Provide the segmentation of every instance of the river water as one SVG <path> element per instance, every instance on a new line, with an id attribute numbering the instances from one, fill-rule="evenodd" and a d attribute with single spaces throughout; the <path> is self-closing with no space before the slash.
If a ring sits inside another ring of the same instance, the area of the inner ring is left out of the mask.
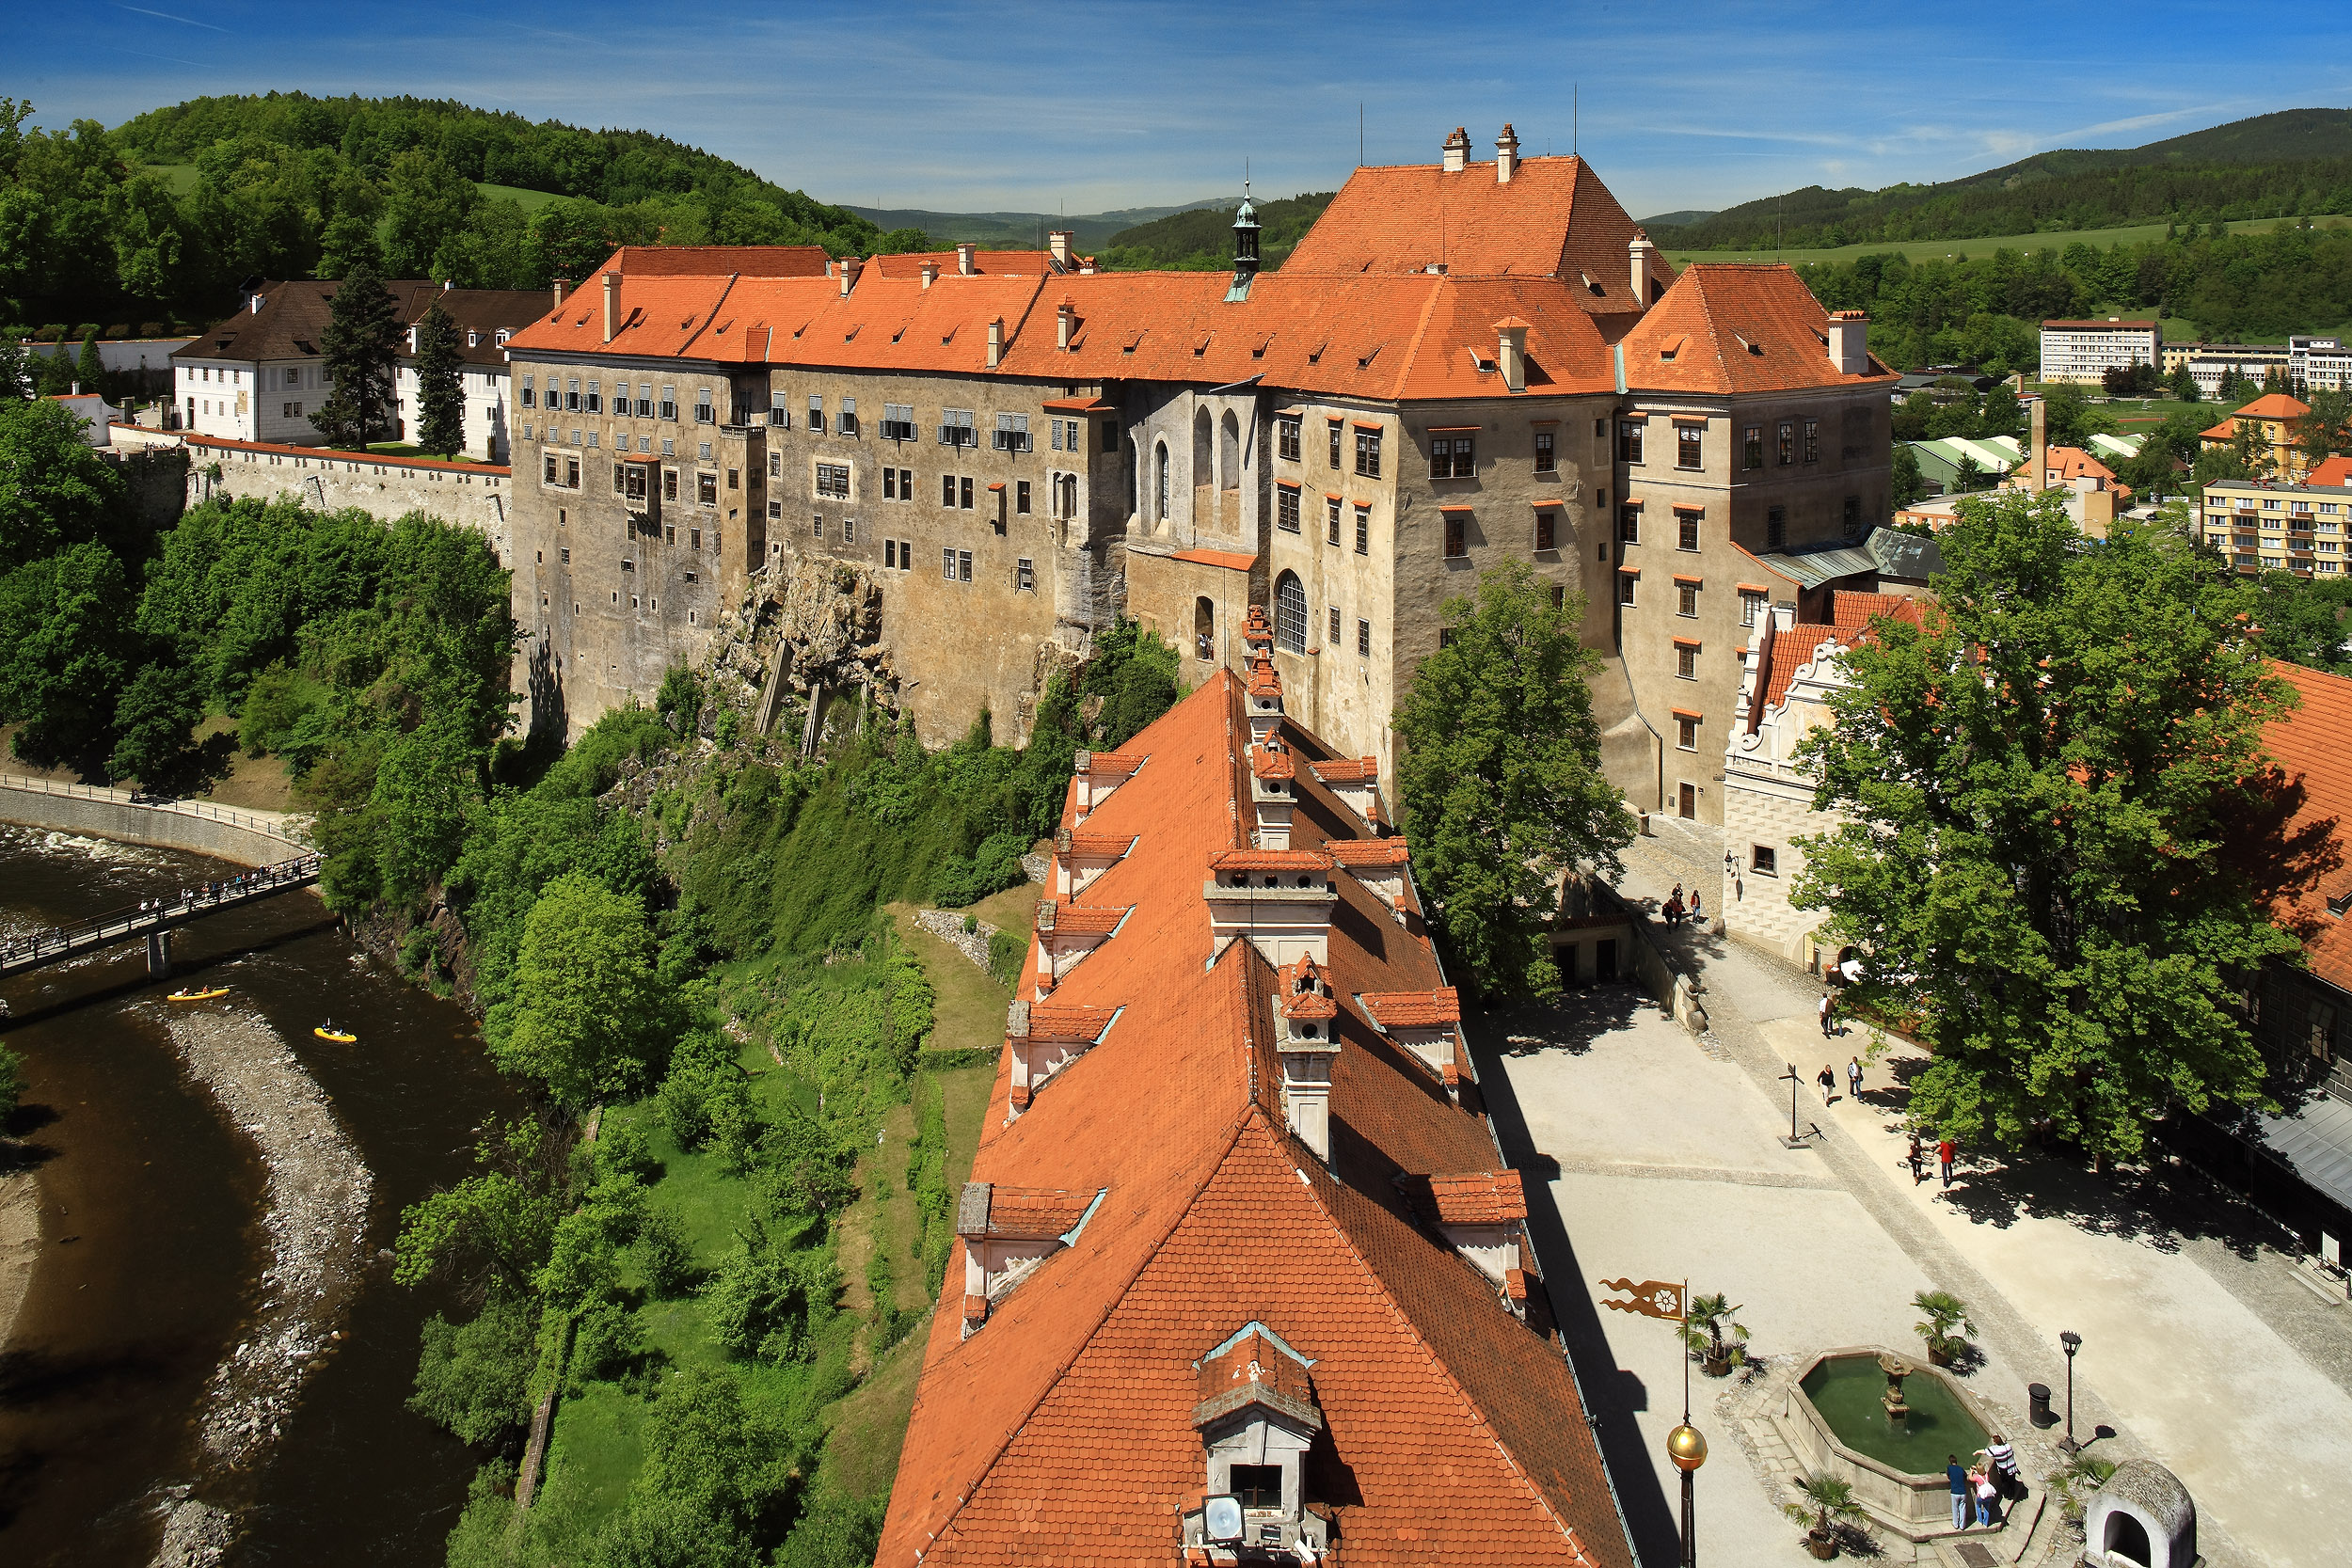
<path id="1" fill-rule="evenodd" d="M 395 1285 L 377 1250 L 390 1246 L 403 1206 L 469 1171 L 473 1130 L 485 1117 L 516 1115 L 520 1103 L 487 1063 L 469 1018 L 360 956 L 306 891 L 208 918 L 175 935 L 176 978 L 232 988 L 221 1003 L 267 1023 L 310 1070 L 374 1181 L 358 1255 L 366 1260 L 324 1364 L 310 1373 L 278 1436 L 250 1466 L 233 1470 L 207 1457 L 199 1437 L 214 1372 L 257 1321 L 270 1243 L 261 1221 L 267 1175 L 253 1143 L 185 1071 L 139 944 L 5 982 L 10 1045 L 26 1058 L 28 1084 L 16 1129 L 40 1185 L 42 1253 L 0 1364 L 0 1563 L 144 1566 L 154 1553 L 165 1511 L 190 1494 L 237 1515 L 234 1563 L 437 1564 L 477 1460 L 462 1445 L 406 1410 L 421 1320 L 453 1302 Z M 184 853 L 71 840 L 0 824 L 0 928 L 14 930 L 121 906 L 236 868 Z M 310 1030 L 327 1016 L 357 1026 L 358 1046 L 317 1041 Z"/>

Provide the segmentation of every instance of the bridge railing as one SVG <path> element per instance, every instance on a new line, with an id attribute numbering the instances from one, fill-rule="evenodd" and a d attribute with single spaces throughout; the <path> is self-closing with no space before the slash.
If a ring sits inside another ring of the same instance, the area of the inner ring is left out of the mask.
<path id="1" fill-rule="evenodd" d="M 114 941 L 168 928 L 177 922 L 317 880 L 321 857 L 308 853 L 205 884 L 139 906 L 107 911 L 0 942 L 0 968 L 66 954 L 83 945 Z"/>
<path id="2" fill-rule="evenodd" d="M 264 817 L 210 802 L 150 796 L 108 787 L 0 772 L 0 787 L 60 797 L 122 804 L 204 820 L 212 820 L 267 835 L 294 845 L 302 843 L 304 835 L 296 819 L 282 816 Z"/>

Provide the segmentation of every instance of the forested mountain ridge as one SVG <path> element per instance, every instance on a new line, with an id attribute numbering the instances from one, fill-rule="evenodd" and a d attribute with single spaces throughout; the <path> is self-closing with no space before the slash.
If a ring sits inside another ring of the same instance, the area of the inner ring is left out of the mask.
<path id="1" fill-rule="evenodd" d="M 1114 269 L 1218 270 L 1232 265 L 1233 247 L 1232 226 L 1239 204 L 1210 206 L 1183 211 L 1112 234 L 1104 261 Z M 1261 261 L 1264 270 L 1276 270 L 1338 194 L 1323 192 L 1253 202 L 1261 227 Z"/>
<path id="2" fill-rule="evenodd" d="M 432 277 L 472 288 L 542 288 L 558 276 L 583 277 L 619 244 L 818 244 L 835 254 L 923 248 L 929 237 L 914 230 L 886 234 L 850 210 L 819 202 L 708 153 L 643 131 L 597 131 L 421 99 L 319 99 L 292 93 L 200 99 L 147 113 L 113 130 L 85 119 L 61 132 L 26 129 L 32 103 L 0 99 L 0 325 L 120 331 L 208 323 L 234 305 L 236 285 L 246 277 L 339 277 L 363 258 L 389 276 Z M 551 192 L 559 198 L 528 211 L 494 185 Z M 174 182 L 152 165 L 192 168 L 193 180 Z"/>
<path id="3" fill-rule="evenodd" d="M 2352 212 L 2352 110 L 2296 109 L 2261 116 L 2131 150 L 2056 150 L 1954 181 L 1927 184 L 1901 183 L 1875 191 L 1809 187 L 1733 206 L 1688 226 L 1653 225 L 1650 236 L 1669 249 L 1804 248 L 2118 227 L 2154 221 L 2209 222 Z"/>

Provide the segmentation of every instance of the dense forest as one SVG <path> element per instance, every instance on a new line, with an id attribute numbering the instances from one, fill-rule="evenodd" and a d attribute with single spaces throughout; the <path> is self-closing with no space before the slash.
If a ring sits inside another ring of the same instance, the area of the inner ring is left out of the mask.
<path id="1" fill-rule="evenodd" d="M 1651 238 L 1674 250 L 1836 247 L 1847 245 L 2014 235 L 2169 222 L 2192 224 L 2352 213 L 2352 110 L 2309 109 L 2279 112 L 2132 150 L 2057 150 L 1959 180 L 1931 184 L 1903 183 L 1874 191 L 1809 187 L 1734 206 L 1686 226 L 1655 226 Z"/>
<path id="2" fill-rule="evenodd" d="M 1160 269 L 1215 271 L 1232 267 L 1233 253 L 1232 225 L 1238 205 L 1184 211 L 1124 230 L 1111 237 L 1102 261 L 1110 268 L 1125 270 Z M 1336 196 L 1334 191 L 1254 202 L 1261 227 L 1260 246 L 1262 268 L 1276 271 Z"/>
<path id="3" fill-rule="evenodd" d="M 389 277 L 431 277 L 470 287 L 543 288 L 556 276 L 583 277 L 617 245 L 630 243 L 818 244 L 837 253 L 923 248 L 929 240 L 917 230 L 884 233 L 849 209 L 822 204 L 709 154 L 641 131 L 592 131 L 438 101 L 272 95 L 205 98 L 148 113 L 112 130 L 85 119 L 55 133 L 26 128 L 31 103 L 0 100 L 0 324 L 111 336 L 211 322 L 233 305 L 235 286 L 246 277 L 340 277 L 364 258 Z"/>

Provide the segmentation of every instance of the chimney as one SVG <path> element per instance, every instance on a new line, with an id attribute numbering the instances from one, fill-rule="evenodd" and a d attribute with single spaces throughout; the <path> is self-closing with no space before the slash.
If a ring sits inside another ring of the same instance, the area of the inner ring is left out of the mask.
<path id="1" fill-rule="evenodd" d="M 264 300 L 264 296 L 258 292 L 248 296 L 249 313 L 257 314 Z M 561 286 L 559 282 L 558 294 L 558 303 L 560 304 Z"/>
<path id="2" fill-rule="evenodd" d="M 453 286 L 453 279 L 445 279 L 442 284 L 442 292 L 447 293 Z"/>
<path id="3" fill-rule="evenodd" d="M 614 338 L 617 325 L 620 275 L 614 272 L 608 272 L 603 275 L 603 341 L 609 344 Z"/>
<path id="4" fill-rule="evenodd" d="M 992 318 L 988 325 L 986 367 L 993 370 L 999 367 L 1004 350 L 1004 325 L 1001 317 Z"/>
<path id="5" fill-rule="evenodd" d="M 2044 483 L 2047 468 L 2046 400 L 2038 396 L 2031 401 L 2029 416 L 2029 447 L 2026 458 L 2026 488 L 2038 492 Z"/>
<path id="6" fill-rule="evenodd" d="M 975 276 L 977 272 L 975 261 L 975 245 L 970 242 L 958 243 L 957 249 L 958 275 L 966 277 Z"/>
<path id="7" fill-rule="evenodd" d="M 1048 243 L 1052 259 L 1057 266 L 1068 267 L 1072 259 L 1072 243 L 1074 231 L 1056 230 L 1048 232 Z"/>
<path id="8" fill-rule="evenodd" d="M 1629 244 L 1630 289 L 1636 309 L 1645 309 L 1650 302 L 1650 277 L 1656 249 L 1643 230 L 1637 227 Z"/>
<path id="9" fill-rule="evenodd" d="M 1281 969 L 1274 1003 L 1276 1042 L 1282 1065 L 1282 1099 L 1287 1128 L 1327 1165 L 1330 1159 L 1329 1113 L 1333 1060 L 1339 1053 L 1338 1010 L 1327 978 L 1311 954 Z"/>
<path id="10" fill-rule="evenodd" d="M 557 277 L 553 282 L 553 297 L 554 309 L 560 309 L 563 305 L 566 292 L 570 287 L 572 280 L 566 277 Z"/>
<path id="11" fill-rule="evenodd" d="M 922 289 L 927 291 L 936 280 L 939 274 L 938 263 L 934 261 L 925 261 L 919 268 Z"/>
<path id="12" fill-rule="evenodd" d="M 1512 125 L 1507 121 L 1496 142 L 1497 153 L 1497 177 L 1499 184 L 1511 182 L 1518 162 L 1518 142 Z"/>
<path id="13" fill-rule="evenodd" d="M 1512 315 L 1493 324 L 1499 335 L 1498 363 L 1507 392 L 1519 393 L 1525 390 L 1525 340 L 1530 323 Z"/>
<path id="14" fill-rule="evenodd" d="M 1074 303 L 1066 296 L 1059 303 L 1057 313 L 1057 348 L 1067 352 L 1071 347 L 1074 325 Z"/>
<path id="15" fill-rule="evenodd" d="M 1867 344 L 1868 320 L 1866 313 L 1858 310 L 1842 310 L 1831 313 L 1828 328 L 1828 356 L 1834 367 L 1841 373 L 1857 375 L 1868 373 L 1868 357 Z"/>
<path id="16" fill-rule="evenodd" d="M 853 290 L 862 269 L 862 262 L 856 255 L 850 254 L 842 258 L 840 271 L 840 297 L 848 297 Z"/>
<path id="17" fill-rule="evenodd" d="M 1443 150 L 1443 167 L 1446 172 L 1461 172 L 1467 166 L 1469 143 L 1465 128 L 1457 126 L 1446 140 Z"/>
<path id="18" fill-rule="evenodd" d="M 420 327 L 417 324 L 410 324 L 406 329 L 408 353 L 414 356 L 419 352 Z"/>

